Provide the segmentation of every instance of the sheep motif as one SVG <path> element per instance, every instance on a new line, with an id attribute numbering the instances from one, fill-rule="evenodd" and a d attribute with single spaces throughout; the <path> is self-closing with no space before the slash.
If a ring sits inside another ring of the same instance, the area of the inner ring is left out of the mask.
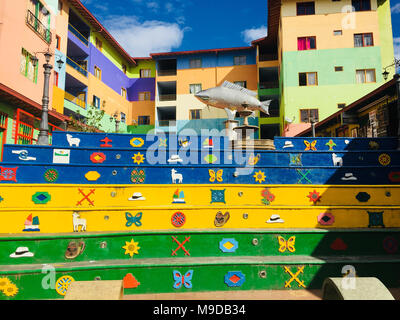
<path id="1" fill-rule="evenodd" d="M 332 156 L 334 166 L 343 166 L 343 158 L 338 156 L 337 154 L 333 153 Z"/>
<path id="2" fill-rule="evenodd" d="M 172 183 L 174 183 L 175 184 L 177 180 L 179 184 L 183 182 L 183 178 L 182 174 L 176 173 L 178 172 L 174 169 L 171 170 Z"/>
<path id="3" fill-rule="evenodd" d="M 79 147 L 80 141 L 80 139 L 78 138 L 73 138 L 72 135 L 68 134 L 66 134 L 67 140 L 70 146 L 74 146 Z"/>
<path id="4" fill-rule="evenodd" d="M 79 230 L 79 226 L 82 226 L 81 231 L 86 231 L 86 219 L 80 218 L 80 215 L 76 212 L 74 212 L 73 215 L 73 230 L 74 232 L 78 232 Z"/>

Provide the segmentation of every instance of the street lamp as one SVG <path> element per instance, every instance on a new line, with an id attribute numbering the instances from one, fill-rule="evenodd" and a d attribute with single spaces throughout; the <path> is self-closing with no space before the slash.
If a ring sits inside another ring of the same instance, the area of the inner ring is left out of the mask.
<path id="1" fill-rule="evenodd" d="M 400 59 L 397 59 L 395 58 L 394 62 L 390 65 L 384 68 L 384 72 L 382 74 L 385 81 L 387 80 L 389 73 L 386 69 L 394 66 L 395 68 L 400 67 Z"/>
<path id="2" fill-rule="evenodd" d="M 51 72 L 53 67 L 50 63 L 50 60 L 53 55 L 48 49 L 46 52 L 39 52 L 35 53 L 35 56 L 31 58 L 32 63 L 35 69 L 38 63 L 38 59 L 36 55 L 40 53 L 44 54 L 46 63 L 43 65 L 44 69 L 44 85 L 42 103 L 42 111 L 40 124 L 39 129 L 39 133 L 37 143 L 37 145 L 49 145 L 48 133 L 49 129 L 48 124 L 48 116 L 49 94 L 49 83 Z M 60 70 L 64 63 L 60 57 L 56 63 L 57 63 Z"/>

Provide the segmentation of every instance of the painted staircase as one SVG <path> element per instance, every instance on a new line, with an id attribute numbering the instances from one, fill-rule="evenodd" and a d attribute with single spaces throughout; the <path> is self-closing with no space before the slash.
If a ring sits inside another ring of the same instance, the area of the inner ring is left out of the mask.
<path id="1" fill-rule="evenodd" d="M 400 238 L 400 153 L 396 150 L 396 140 L 389 138 L 364 139 L 336 138 L 274 138 L 276 150 L 230 150 L 229 141 L 221 137 L 188 137 L 75 133 L 53 132 L 53 146 L 4 145 L 3 161 L 0 165 L 0 253 L 0 299 L 62 299 L 72 281 L 123 280 L 125 295 L 164 293 L 252 290 L 286 290 L 321 289 L 325 278 L 346 276 L 343 283 L 351 287 L 351 277 L 376 277 L 389 288 L 400 287 L 400 258 L 398 245 Z"/>

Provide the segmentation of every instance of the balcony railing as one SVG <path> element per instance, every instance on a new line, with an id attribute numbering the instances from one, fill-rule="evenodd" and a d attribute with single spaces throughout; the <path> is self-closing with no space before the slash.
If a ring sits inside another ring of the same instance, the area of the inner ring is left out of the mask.
<path id="1" fill-rule="evenodd" d="M 159 95 L 159 101 L 175 101 L 176 99 L 176 94 L 163 94 Z"/>
<path id="2" fill-rule="evenodd" d="M 177 71 L 176 69 L 172 69 L 170 70 L 158 70 L 158 76 L 173 76 L 177 75 Z"/>
<path id="3" fill-rule="evenodd" d="M 80 98 L 73 95 L 73 94 L 66 92 L 64 98 L 69 101 L 84 109 L 86 109 L 86 102 Z"/>
<path id="4" fill-rule="evenodd" d="M 74 27 L 70 24 L 68 26 L 68 30 L 73 34 L 81 41 L 87 46 L 89 45 L 89 40 L 84 36 Z"/>
<path id="5" fill-rule="evenodd" d="M 259 85 L 260 89 L 272 89 L 279 88 L 279 82 L 277 81 L 262 81 L 264 82 L 260 82 Z"/>
<path id="6" fill-rule="evenodd" d="M 85 67 L 82 66 L 73 60 L 69 57 L 67 57 L 67 64 L 79 72 L 86 77 L 88 76 L 88 73 Z"/>
<path id="7" fill-rule="evenodd" d="M 49 44 L 51 43 L 52 38 L 52 34 L 50 30 L 40 22 L 40 21 L 32 12 L 28 10 L 27 15 L 26 22 L 41 38 Z"/>
<path id="8" fill-rule="evenodd" d="M 159 120 L 158 122 L 158 126 L 161 127 L 175 127 L 176 125 L 176 120 Z"/>
<path id="9" fill-rule="evenodd" d="M 260 54 L 259 57 L 259 61 L 271 61 L 278 60 L 278 55 L 276 54 Z"/>

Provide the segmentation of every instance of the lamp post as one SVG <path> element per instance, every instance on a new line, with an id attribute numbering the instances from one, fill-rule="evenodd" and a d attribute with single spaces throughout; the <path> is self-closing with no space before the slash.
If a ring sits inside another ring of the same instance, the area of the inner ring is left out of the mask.
<path id="1" fill-rule="evenodd" d="M 39 129 L 39 133 L 37 143 L 37 145 L 49 145 L 49 139 L 48 134 L 49 130 L 48 123 L 48 117 L 49 95 L 49 83 L 51 72 L 53 67 L 50 63 L 50 60 L 53 55 L 48 49 L 48 51 L 35 53 L 35 56 L 31 58 L 33 66 L 36 67 L 38 62 L 37 54 L 40 53 L 44 54 L 45 58 L 45 64 L 43 65 L 44 69 L 44 85 L 42 101 L 42 108 L 41 119 Z M 63 62 L 60 57 L 57 62 L 60 69 L 64 62 Z"/>
<path id="2" fill-rule="evenodd" d="M 312 131 L 312 137 L 315 137 L 316 135 L 316 133 L 315 126 L 318 121 L 313 117 L 310 119 Z"/>
<path id="3" fill-rule="evenodd" d="M 386 69 L 391 67 L 395 67 L 395 72 L 397 67 L 400 67 L 400 59 L 397 59 L 395 58 L 394 62 L 390 65 L 384 68 L 384 70 L 382 74 L 385 81 L 387 80 L 389 73 Z"/>

